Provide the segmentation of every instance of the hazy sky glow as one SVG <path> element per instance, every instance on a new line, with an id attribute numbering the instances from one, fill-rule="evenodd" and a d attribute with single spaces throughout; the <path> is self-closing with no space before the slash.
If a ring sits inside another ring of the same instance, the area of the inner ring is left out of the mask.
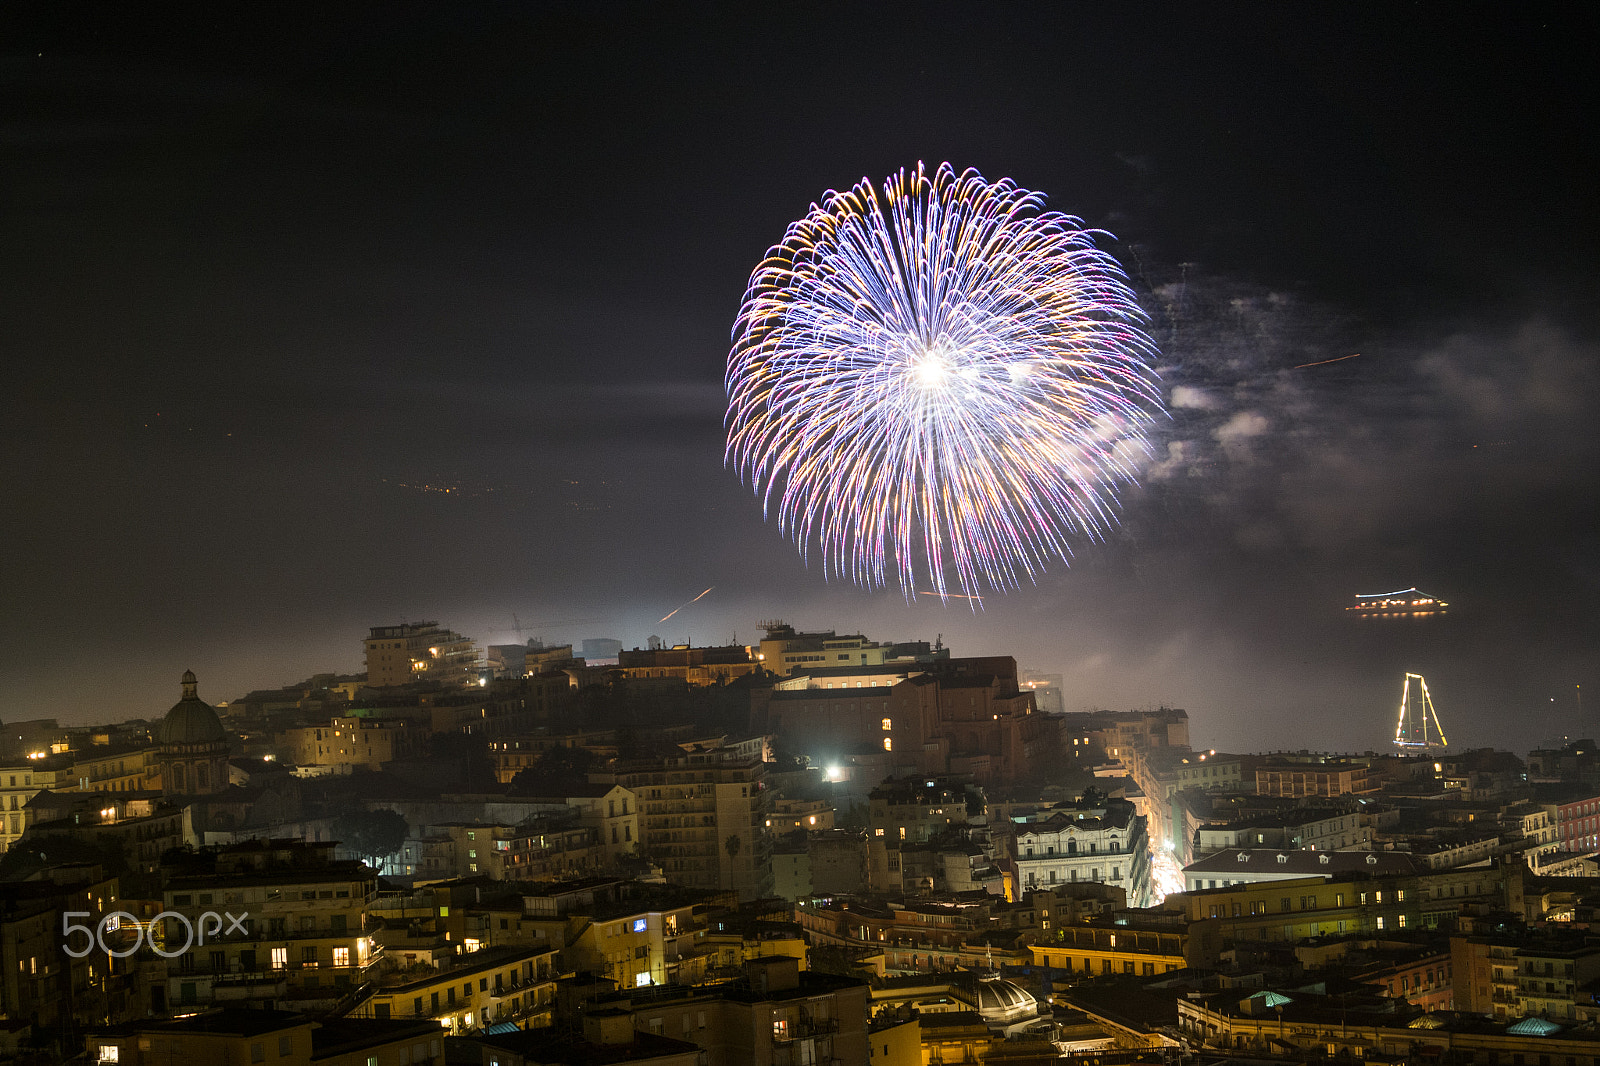
<path id="1" fill-rule="evenodd" d="M 942 636 L 960 653 L 1005 653 L 1068 677 L 1068 708 L 1180 705 L 1191 711 L 1197 740 L 1227 748 L 1380 746 L 1406 669 L 1425 673 L 1452 742 L 1513 745 L 1597 729 L 1597 513 L 1600 245 L 1588 69 L 1597 17 L 1578 4 L 1505 12 L 1493 23 L 1438 9 L 810 5 L 757 10 L 563 5 L 253 5 L 191 19 L 96 4 L 36 4 L 0 14 L 3 170 L 0 322 L 10 358 L 5 418 L 0 719 L 106 720 L 164 711 L 190 667 L 213 702 L 327 670 L 356 671 L 367 626 L 435 617 L 485 642 L 511 641 L 512 613 L 546 639 L 751 640 L 762 617 L 904 640 Z M 722 461 L 723 368 L 745 281 L 766 250 L 820 194 L 922 159 L 1009 177 L 1104 230 L 1152 318 L 1171 417 L 1116 533 L 982 613 L 829 582 L 801 561 Z M 1352 594 L 1412 585 L 1457 605 L 1438 625 L 1354 625 L 1339 610 Z M 654 621 L 710 585 L 716 590 L 659 628 Z M 1580 682 L 1594 694 L 1584 723 L 1573 698 Z"/>

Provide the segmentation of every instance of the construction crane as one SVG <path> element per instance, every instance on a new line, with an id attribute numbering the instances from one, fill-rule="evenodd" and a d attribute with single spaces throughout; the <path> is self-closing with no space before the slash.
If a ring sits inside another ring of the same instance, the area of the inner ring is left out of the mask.
<path id="1" fill-rule="evenodd" d="M 517 614 L 512 612 L 513 625 L 510 631 L 516 634 L 518 643 L 526 643 L 525 630 L 539 631 L 568 626 L 609 624 L 610 619 L 602 618 L 574 618 L 550 620 L 541 620 L 523 624 Z M 507 631 L 502 629 L 496 632 Z"/>

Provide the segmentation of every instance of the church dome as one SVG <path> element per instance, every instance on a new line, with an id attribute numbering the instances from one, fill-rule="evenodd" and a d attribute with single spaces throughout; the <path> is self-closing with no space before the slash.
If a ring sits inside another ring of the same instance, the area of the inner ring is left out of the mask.
<path id="1" fill-rule="evenodd" d="M 156 741 L 162 745 L 191 745 L 215 743 L 225 740 L 227 734 L 213 708 L 198 697 L 196 677 L 192 671 L 187 671 L 182 675 L 183 698 L 169 710 L 156 729 Z"/>
<path id="2" fill-rule="evenodd" d="M 1037 1015 L 1037 1002 L 1034 996 L 1015 983 L 1003 979 L 993 972 L 981 976 L 977 983 L 978 1011 L 986 1022 L 1008 1024 Z"/>

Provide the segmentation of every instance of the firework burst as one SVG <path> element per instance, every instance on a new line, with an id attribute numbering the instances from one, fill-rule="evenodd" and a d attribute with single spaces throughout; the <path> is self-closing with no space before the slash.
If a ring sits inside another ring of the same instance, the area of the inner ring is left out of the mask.
<path id="1" fill-rule="evenodd" d="M 874 589 L 896 581 L 909 598 L 924 589 L 981 604 L 981 595 L 1033 581 L 1051 560 L 1069 558 L 1074 540 L 1099 540 L 1116 520 L 1118 490 L 1132 481 L 1149 452 L 1144 430 L 1162 407 L 1144 315 L 1118 266 L 1076 219 L 1043 210 L 1042 195 L 942 163 L 930 176 L 922 165 L 888 177 L 880 190 L 867 179 L 812 206 L 754 271 L 736 322 L 727 374 L 727 463 L 745 478 L 804 556 L 818 550 L 826 572 Z"/>

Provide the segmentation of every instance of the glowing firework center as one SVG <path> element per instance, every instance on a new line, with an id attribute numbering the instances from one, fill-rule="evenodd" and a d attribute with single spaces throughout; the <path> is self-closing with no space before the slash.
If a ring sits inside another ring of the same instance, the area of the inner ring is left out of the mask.
<path id="1" fill-rule="evenodd" d="M 819 550 L 825 572 L 871 588 L 897 583 L 909 598 L 924 589 L 971 598 L 1034 580 L 1050 561 L 1069 559 L 1074 541 L 1098 540 L 1116 520 L 1117 496 L 1150 453 L 1144 430 L 1162 406 L 1143 314 L 1116 263 L 1073 218 L 1043 210 L 1041 195 L 943 163 L 931 176 L 921 166 L 889 177 L 880 190 L 866 179 L 844 192 L 830 192 L 788 231 L 753 274 L 734 331 L 728 367 L 727 462 L 745 478 L 804 556 Z"/>
<path id="2" fill-rule="evenodd" d="M 944 354 L 938 350 L 931 350 L 923 355 L 921 359 L 912 364 L 912 372 L 917 384 L 928 390 L 943 390 L 948 381 L 950 370 Z"/>

